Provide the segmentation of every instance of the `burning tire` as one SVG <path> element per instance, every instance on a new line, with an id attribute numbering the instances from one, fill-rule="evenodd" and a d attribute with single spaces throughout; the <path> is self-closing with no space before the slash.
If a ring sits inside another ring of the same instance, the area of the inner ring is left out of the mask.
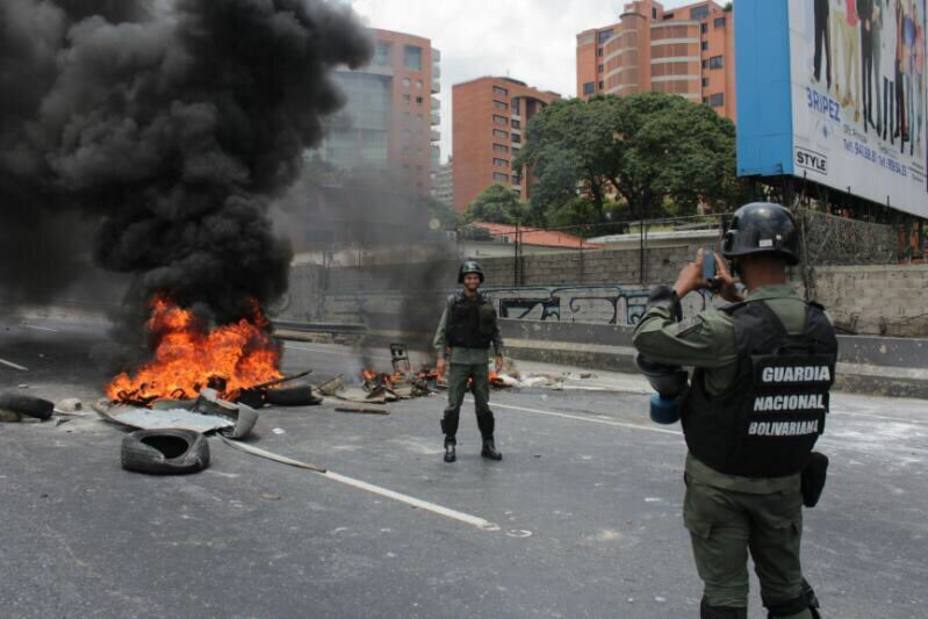
<path id="1" fill-rule="evenodd" d="M 0 410 L 2 410 L 43 420 L 47 420 L 51 418 L 54 410 L 54 403 L 50 401 L 35 397 L 11 393 L 4 393 L 0 395 Z"/>
<path id="2" fill-rule="evenodd" d="M 321 399 L 313 394 L 311 386 L 304 384 L 286 388 L 272 389 L 268 389 L 266 393 L 266 400 L 268 404 L 280 406 L 302 406 L 317 405 L 321 403 Z"/>
<path id="3" fill-rule="evenodd" d="M 189 430 L 171 429 L 143 430 L 132 432 L 123 439 L 121 455 L 122 467 L 127 470 L 154 475 L 164 475 L 187 474 L 200 471 L 208 467 L 210 462 L 209 446 L 203 434 Z"/>

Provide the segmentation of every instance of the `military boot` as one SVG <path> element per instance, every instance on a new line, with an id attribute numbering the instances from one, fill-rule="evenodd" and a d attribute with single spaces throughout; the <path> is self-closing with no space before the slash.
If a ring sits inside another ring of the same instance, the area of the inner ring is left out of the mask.
<path id="1" fill-rule="evenodd" d="M 445 452 L 444 453 L 444 461 L 447 463 L 452 463 L 456 461 L 456 440 L 447 438 L 446 437 L 444 445 Z"/>
<path id="2" fill-rule="evenodd" d="M 484 458 L 498 461 L 502 460 L 502 454 L 496 450 L 494 440 L 493 438 L 488 438 L 483 440 L 483 445 L 481 455 Z"/>

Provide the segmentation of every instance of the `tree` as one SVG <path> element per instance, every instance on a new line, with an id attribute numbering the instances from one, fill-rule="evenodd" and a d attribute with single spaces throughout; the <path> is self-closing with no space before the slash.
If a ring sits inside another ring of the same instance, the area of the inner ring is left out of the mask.
<path id="1" fill-rule="evenodd" d="M 429 212 L 430 226 L 432 221 L 437 221 L 441 229 L 446 230 L 455 230 L 461 223 L 462 219 L 461 214 L 456 211 L 451 207 L 432 197 L 428 197 L 426 200 L 427 207 Z"/>
<path id="2" fill-rule="evenodd" d="M 466 222 L 480 221 L 513 225 L 519 221 L 524 221 L 528 213 L 527 205 L 510 189 L 500 184 L 493 184 L 482 192 L 468 207 L 463 215 Z"/>
<path id="3" fill-rule="evenodd" d="M 663 214 L 682 215 L 694 213 L 699 203 L 707 203 L 716 208 L 731 206 L 737 201 L 741 187 L 735 172 L 735 132 L 733 123 L 717 115 L 706 105 L 695 105 L 681 97 L 660 93 L 643 93 L 623 97 L 599 96 L 586 101 L 574 100 L 556 102 L 534 117 L 527 126 L 527 143 L 515 165 L 528 165 L 537 181 L 533 188 L 533 212 L 554 213 L 575 201 L 578 195 L 590 204 L 594 218 L 605 222 L 612 195 L 624 201 L 632 214 L 640 217 Z"/>

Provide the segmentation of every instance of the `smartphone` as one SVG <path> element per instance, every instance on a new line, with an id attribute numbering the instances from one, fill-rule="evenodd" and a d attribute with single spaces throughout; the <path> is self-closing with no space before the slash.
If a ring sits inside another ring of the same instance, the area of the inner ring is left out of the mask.
<path id="1" fill-rule="evenodd" d="M 707 281 L 711 282 L 716 276 L 716 261 L 715 254 L 710 248 L 705 248 L 703 251 L 703 263 L 702 267 L 703 273 L 703 278 Z"/>

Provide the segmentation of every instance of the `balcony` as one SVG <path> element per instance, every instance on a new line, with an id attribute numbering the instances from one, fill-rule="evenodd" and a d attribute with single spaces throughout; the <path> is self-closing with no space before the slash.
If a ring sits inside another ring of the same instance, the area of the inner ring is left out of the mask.
<path id="1" fill-rule="evenodd" d="M 441 124 L 441 117 L 439 112 L 432 112 L 431 115 L 430 123 L 432 126 L 436 126 Z"/>
<path id="2" fill-rule="evenodd" d="M 431 85 L 431 93 L 434 94 L 439 94 L 441 91 L 440 81 L 436 79 L 433 79 Z"/>
<path id="3" fill-rule="evenodd" d="M 441 50 L 432 47 L 432 64 L 435 65 L 441 62 L 442 55 Z"/>
<path id="4" fill-rule="evenodd" d="M 433 142 L 440 142 L 441 140 L 441 135 L 440 131 L 434 129 L 430 131 L 430 141 Z"/>
<path id="5" fill-rule="evenodd" d="M 432 68 L 432 75 L 433 79 L 440 79 L 441 77 L 441 67 L 438 65 L 433 65 Z"/>
<path id="6" fill-rule="evenodd" d="M 438 111 L 440 110 L 441 102 L 438 98 L 432 97 L 431 98 L 431 110 L 434 111 Z"/>

